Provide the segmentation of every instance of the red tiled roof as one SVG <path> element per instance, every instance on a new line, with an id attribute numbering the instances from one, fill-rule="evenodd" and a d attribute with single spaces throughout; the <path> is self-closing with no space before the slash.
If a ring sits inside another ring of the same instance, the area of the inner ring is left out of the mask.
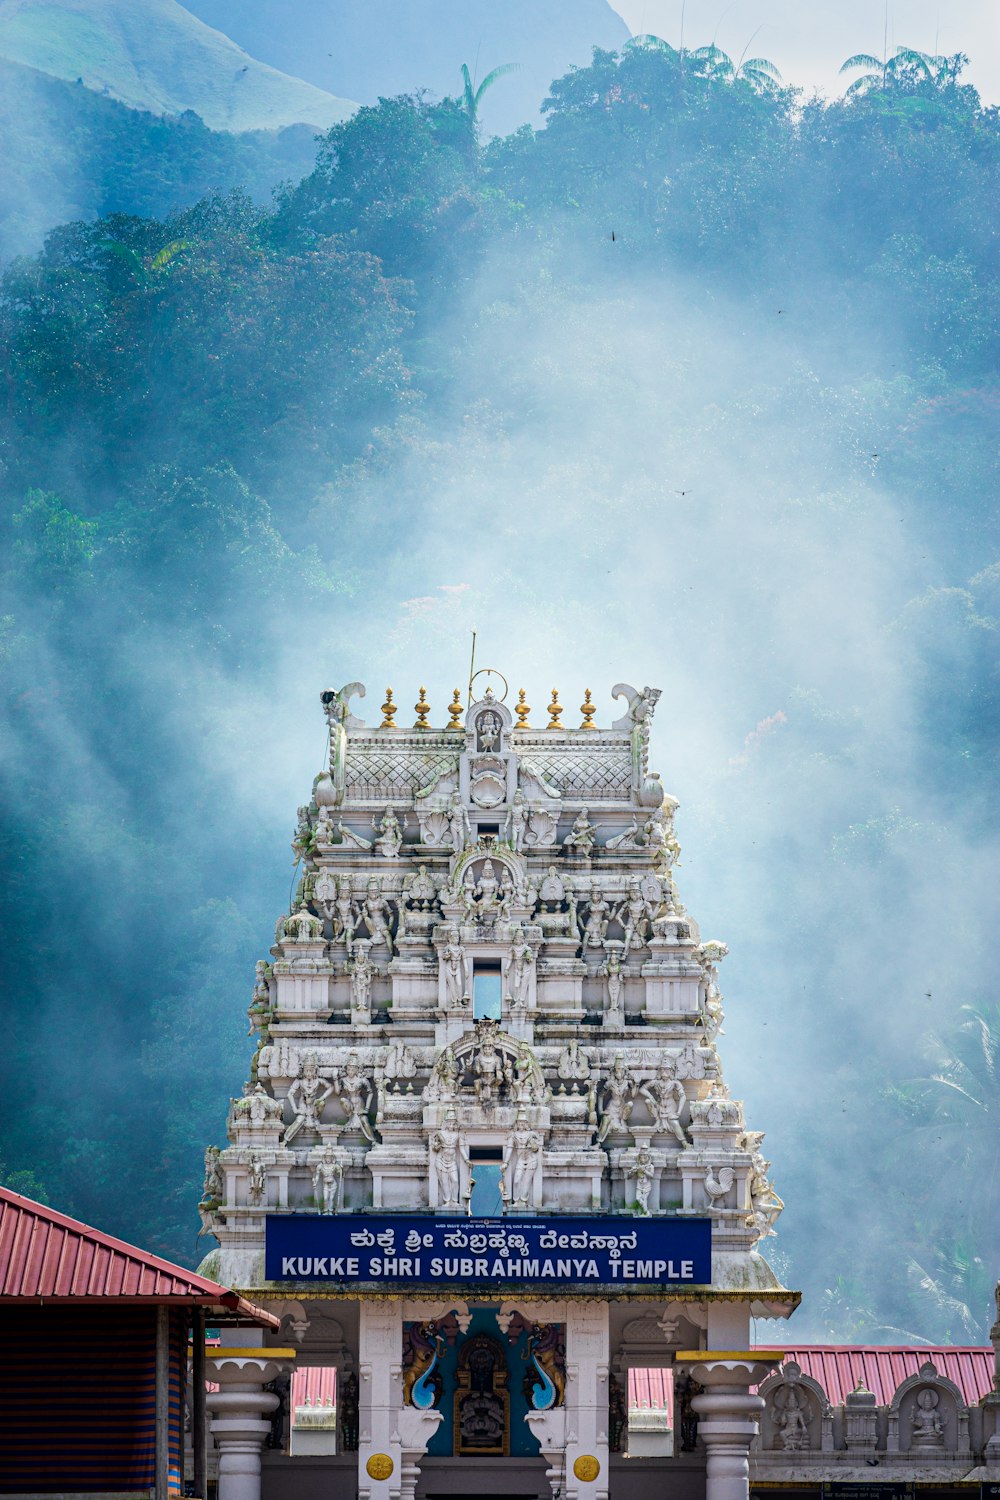
<path id="1" fill-rule="evenodd" d="M 804 1373 L 816 1379 L 823 1388 L 831 1404 L 839 1406 L 862 1378 L 866 1387 L 875 1394 L 877 1405 L 888 1405 L 903 1379 L 918 1374 L 923 1363 L 932 1362 L 939 1373 L 959 1387 L 966 1405 L 972 1405 L 993 1388 L 994 1352 L 992 1346 L 852 1346 L 826 1345 L 793 1347 L 778 1345 L 785 1348 L 785 1360 L 797 1363 Z"/>
<path id="2" fill-rule="evenodd" d="M 277 1329 L 278 1320 L 226 1288 L 0 1186 L 0 1303 L 33 1300 L 81 1302 L 127 1301 L 134 1304 L 213 1305 Z"/>

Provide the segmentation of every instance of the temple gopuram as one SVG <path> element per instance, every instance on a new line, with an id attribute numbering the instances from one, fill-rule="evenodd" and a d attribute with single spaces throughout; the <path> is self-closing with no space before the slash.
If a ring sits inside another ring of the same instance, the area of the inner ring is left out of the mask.
<path id="1" fill-rule="evenodd" d="M 322 693 L 330 755 L 297 819 L 298 891 L 258 969 L 249 1014 L 257 1045 L 244 1095 L 230 1104 L 226 1146 L 207 1150 L 202 1229 L 219 1241 L 201 1270 L 278 1317 L 281 1331 L 244 1330 L 241 1341 L 210 1352 L 212 1459 L 220 1499 L 387 1500 L 479 1494 L 579 1500 L 670 1490 L 684 1500 L 745 1500 L 761 1384 L 780 1363 L 782 1351 L 752 1348 L 750 1318 L 787 1318 L 799 1297 L 778 1282 L 763 1253 L 781 1209 L 762 1141 L 728 1088 L 717 1044 L 723 1017 L 717 972 L 727 947 L 702 935 L 678 890 L 675 802 L 648 761 L 658 690 L 617 683 L 606 728 L 588 689 L 576 724 L 565 725 L 557 693 L 535 726 L 523 690 L 513 709 L 489 688 L 464 707 L 457 689 L 444 728 L 434 728 L 423 689 L 412 726 L 400 726 L 391 691 L 375 725 L 359 717 L 362 684 Z M 630 1371 L 662 1371 L 671 1411 L 669 1432 L 628 1432 Z"/>

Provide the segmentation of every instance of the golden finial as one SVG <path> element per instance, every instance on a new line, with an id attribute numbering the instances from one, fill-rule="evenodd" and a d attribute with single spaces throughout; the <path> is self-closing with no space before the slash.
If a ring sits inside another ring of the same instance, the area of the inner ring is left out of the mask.
<path id="1" fill-rule="evenodd" d="M 596 706 L 591 702 L 592 694 L 589 688 L 585 690 L 585 699 L 584 703 L 580 705 L 580 710 L 583 716 L 583 721 L 579 727 L 584 730 L 595 730 L 596 726 L 591 721 L 597 711 Z"/>
<path id="2" fill-rule="evenodd" d="M 519 700 L 515 710 L 518 720 L 517 729 L 525 729 L 529 728 L 528 718 L 531 710 L 526 701 L 526 693 L 524 689 L 520 689 L 518 696 Z"/>
<path id="3" fill-rule="evenodd" d="M 560 717 L 563 710 L 558 701 L 558 693 L 555 687 L 552 691 L 552 698 L 547 710 L 549 715 L 548 729 L 561 729 Z"/>
<path id="4" fill-rule="evenodd" d="M 448 729 L 460 729 L 462 726 L 461 722 L 463 710 L 461 701 L 460 690 L 456 688 L 453 695 L 453 699 L 449 707 L 450 719 L 448 725 Z"/>
<path id="5" fill-rule="evenodd" d="M 386 700 L 382 706 L 383 719 L 380 728 L 395 728 L 394 718 L 396 711 L 396 706 L 393 701 L 393 693 L 391 688 L 386 688 Z"/>
<path id="6" fill-rule="evenodd" d="M 428 720 L 429 706 L 426 699 L 426 691 L 425 687 L 421 686 L 419 692 L 419 701 L 414 707 L 418 716 L 414 727 L 420 729 L 425 729 L 429 727 Z"/>

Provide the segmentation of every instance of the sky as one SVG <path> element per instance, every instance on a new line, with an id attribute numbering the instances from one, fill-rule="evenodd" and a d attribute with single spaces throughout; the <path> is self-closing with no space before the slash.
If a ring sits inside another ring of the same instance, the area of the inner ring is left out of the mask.
<path id="1" fill-rule="evenodd" d="M 713 41 L 732 56 L 766 56 L 776 63 L 788 83 L 838 94 L 845 83 L 837 74 L 846 57 L 863 51 L 881 55 L 886 36 L 890 53 L 900 44 L 922 51 L 951 54 L 962 50 L 971 57 L 967 76 L 988 103 L 1000 100 L 1000 0 L 887 0 L 840 0 L 808 5 L 799 0 L 612 0 L 612 4 L 635 33 L 647 31 L 679 45 L 683 11 L 684 41 L 693 47 Z"/>

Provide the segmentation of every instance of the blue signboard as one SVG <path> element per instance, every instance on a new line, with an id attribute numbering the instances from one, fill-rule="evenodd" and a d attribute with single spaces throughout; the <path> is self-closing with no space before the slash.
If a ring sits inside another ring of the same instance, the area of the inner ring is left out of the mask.
<path id="1" fill-rule="evenodd" d="M 711 1284 L 711 1224 L 710 1220 L 618 1217 L 465 1218 L 374 1214 L 347 1215 L 270 1215 L 266 1222 L 266 1276 L 269 1281 L 318 1281 L 363 1286 L 526 1284 L 544 1286 L 572 1285 L 608 1289 L 645 1285 L 702 1285 Z"/>

